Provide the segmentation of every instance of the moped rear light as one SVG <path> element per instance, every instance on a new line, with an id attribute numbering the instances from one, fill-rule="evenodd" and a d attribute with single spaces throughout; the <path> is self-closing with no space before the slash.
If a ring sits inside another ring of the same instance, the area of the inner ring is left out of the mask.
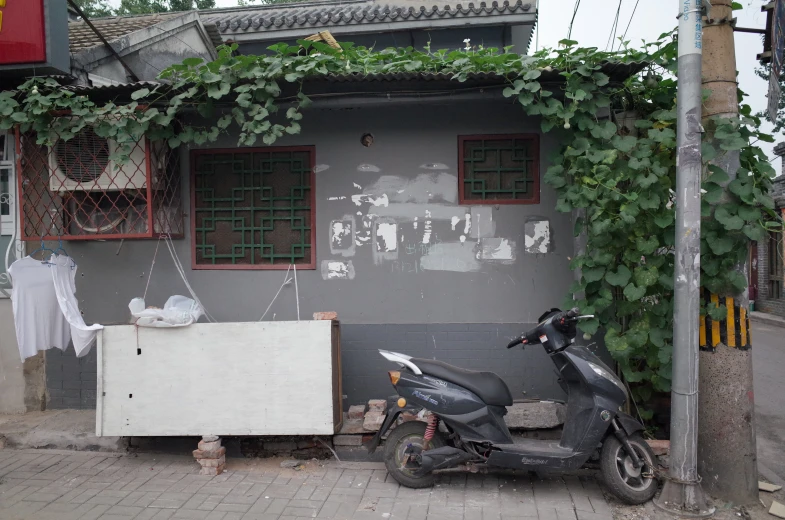
<path id="1" fill-rule="evenodd" d="M 392 384 L 395 385 L 397 384 L 399 380 L 401 375 L 399 371 L 389 371 L 388 374 Z"/>

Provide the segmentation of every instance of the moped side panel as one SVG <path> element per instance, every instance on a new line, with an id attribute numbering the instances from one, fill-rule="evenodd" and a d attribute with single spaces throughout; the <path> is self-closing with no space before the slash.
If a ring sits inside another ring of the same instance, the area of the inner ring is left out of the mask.
<path id="1" fill-rule="evenodd" d="M 440 415 L 460 415 L 475 412 L 485 407 L 485 403 L 475 394 L 464 388 L 428 375 L 416 375 L 406 372 L 402 372 L 396 388 L 400 396 L 404 397 L 411 404 L 416 404 Z"/>
<path id="2" fill-rule="evenodd" d="M 402 372 L 396 388 L 400 396 L 404 397 L 410 405 L 416 404 L 438 415 L 456 433 L 465 441 L 500 443 L 512 443 L 510 434 L 504 421 L 506 407 L 488 406 L 475 394 L 464 388 L 428 375 L 417 375 Z"/>

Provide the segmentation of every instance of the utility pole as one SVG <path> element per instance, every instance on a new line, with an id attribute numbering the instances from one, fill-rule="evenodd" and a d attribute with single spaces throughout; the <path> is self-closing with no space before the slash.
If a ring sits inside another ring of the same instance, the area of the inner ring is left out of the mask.
<path id="1" fill-rule="evenodd" d="M 660 495 L 655 501 L 656 506 L 672 513 L 686 513 L 692 516 L 710 516 L 715 510 L 708 505 L 702 490 L 698 470 L 698 413 L 699 337 L 698 326 L 700 311 L 700 246 L 702 158 L 701 149 L 701 93 L 702 43 L 701 0 L 678 0 L 679 11 L 678 36 L 677 145 L 675 257 L 673 363 L 671 410 L 671 439 L 669 476 Z"/>
<path id="2" fill-rule="evenodd" d="M 758 487 L 754 408 L 752 354 L 750 349 L 748 317 L 749 297 L 746 289 L 742 294 L 704 295 L 708 305 L 715 301 L 728 307 L 727 319 L 713 325 L 720 325 L 718 331 L 734 332 L 726 335 L 728 344 L 713 338 L 701 347 L 700 358 L 698 459 L 700 472 L 707 492 L 725 501 L 737 504 L 749 504 L 758 502 Z M 710 135 L 714 130 L 710 117 L 736 118 L 739 112 L 737 93 L 735 52 L 731 0 L 711 0 L 712 5 L 706 16 L 703 40 L 703 88 L 711 92 L 703 107 L 703 124 Z M 731 180 L 735 179 L 739 165 L 739 151 L 726 151 L 711 162 L 727 172 Z M 747 279 L 747 261 L 735 267 Z M 744 337 L 738 343 L 734 336 L 738 329 Z"/>

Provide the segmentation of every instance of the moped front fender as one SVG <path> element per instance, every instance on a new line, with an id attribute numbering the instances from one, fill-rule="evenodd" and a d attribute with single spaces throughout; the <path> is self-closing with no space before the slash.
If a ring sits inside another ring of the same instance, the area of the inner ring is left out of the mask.
<path id="1" fill-rule="evenodd" d="M 387 414 L 381 427 L 374 437 L 365 444 L 369 454 L 373 454 L 381 442 L 382 437 L 390 428 L 400 414 L 406 412 L 413 414 L 419 413 L 422 407 L 415 405 L 407 404 L 401 408 L 398 404 L 400 397 L 397 395 L 387 397 Z"/>
<path id="2" fill-rule="evenodd" d="M 631 416 L 625 413 L 621 412 L 616 412 L 616 418 L 622 428 L 627 435 L 630 436 L 635 433 L 644 429 L 644 426 L 637 420 Z"/>

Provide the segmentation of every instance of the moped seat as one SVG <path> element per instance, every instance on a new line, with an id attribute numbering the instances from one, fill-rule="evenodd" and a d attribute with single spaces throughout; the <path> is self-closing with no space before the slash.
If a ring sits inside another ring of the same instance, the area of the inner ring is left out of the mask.
<path id="1" fill-rule="evenodd" d="M 456 367 L 440 361 L 414 358 L 410 360 L 424 373 L 468 389 L 482 399 L 487 405 L 500 406 L 512 406 L 513 400 L 509 388 L 499 376 L 491 372 L 474 371 Z"/>

